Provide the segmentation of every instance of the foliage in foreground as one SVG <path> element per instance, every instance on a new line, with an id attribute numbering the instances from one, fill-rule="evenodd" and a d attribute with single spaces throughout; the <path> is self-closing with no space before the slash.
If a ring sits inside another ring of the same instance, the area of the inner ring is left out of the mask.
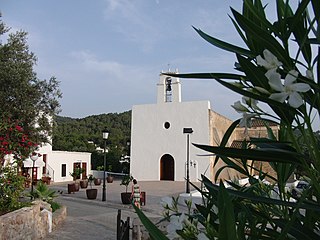
<path id="1" fill-rule="evenodd" d="M 60 208 L 60 204 L 54 201 L 54 197 L 55 198 L 58 196 L 54 193 L 56 193 L 56 191 L 49 189 L 47 185 L 41 181 L 40 180 L 37 184 L 37 185 L 33 192 L 30 192 L 29 196 L 33 198 L 31 199 L 38 199 L 45 202 L 49 203 L 51 205 L 52 211 L 53 212 L 58 209 Z"/>
<path id="2" fill-rule="evenodd" d="M 30 204 L 25 202 L 21 202 L 20 198 L 24 189 L 24 178 L 19 175 L 20 168 L 23 164 L 24 160 L 29 157 L 40 144 L 49 142 L 49 138 L 52 134 L 53 121 L 52 117 L 59 112 L 60 105 L 58 99 L 62 96 L 59 87 L 59 82 L 53 77 L 48 80 L 42 80 L 38 78 L 34 68 L 37 60 L 35 54 L 30 51 L 27 41 L 27 33 L 23 31 L 18 31 L 14 32 L 2 21 L 0 13 L 0 213 L 6 213 Z"/>
<path id="3" fill-rule="evenodd" d="M 0 169 L 0 215 L 20 208 L 28 205 L 28 203 L 22 202 L 20 200 L 20 196 L 21 196 L 24 189 L 24 177 L 17 175 L 17 169 L 9 166 Z"/>
<path id="4" fill-rule="evenodd" d="M 237 59 L 235 66 L 238 73 L 213 73 L 169 74 L 172 76 L 186 78 L 213 79 L 229 89 L 243 96 L 242 103 L 238 101 L 233 106 L 238 112 L 243 114 L 242 118 L 234 122 L 229 128 L 218 147 L 199 145 L 194 146 L 216 155 L 215 163 L 222 161 L 228 165 L 224 168 L 232 168 L 249 178 L 249 185 L 242 186 L 228 181 L 232 188 L 227 190 L 222 182 L 217 186 L 202 175 L 202 181 L 206 190 L 200 189 L 205 204 L 197 205 L 194 213 L 185 214 L 174 212 L 169 216 L 170 224 L 174 222 L 176 236 L 166 235 L 172 239 L 177 238 L 189 239 L 320 239 L 320 154 L 319 143 L 314 133 L 313 119 L 319 120 L 320 104 L 320 89 L 319 85 L 320 67 L 319 59 L 320 43 L 319 21 L 320 17 L 320 2 L 316 0 L 304 0 L 290 5 L 290 1 L 276 0 L 277 19 L 272 23 L 267 17 L 266 10 L 268 6 L 264 6 L 260 0 L 243 0 L 242 14 L 231 7 L 233 16 L 232 21 L 238 33 L 248 48 L 243 48 L 220 40 L 205 33 L 199 29 L 195 29 L 200 36 L 213 45 L 235 54 Z M 270 128 L 266 126 L 269 138 L 249 138 L 244 140 L 242 149 L 229 148 L 228 143 L 236 126 L 246 127 L 245 134 L 250 126 L 252 118 L 267 119 L 276 122 L 280 127 L 278 137 L 274 136 Z M 287 182 L 292 173 L 299 173 L 309 185 L 299 196 L 293 195 L 286 187 Z M 270 164 L 277 176 L 275 185 L 266 184 L 264 179 L 271 176 L 259 169 L 253 169 L 252 161 L 262 161 Z M 140 218 L 152 236 L 161 235 L 160 239 L 166 239 L 140 211 L 136 209 Z M 272 109 L 272 113 L 267 112 L 258 106 L 258 101 L 268 105 Z M 258 179 L 251 176 L 251 170 L 258 172 Z M 201 236 L 194 234 L 200 230 L 204 232 Z"/>
<path id="5" fill-rule="evenodd" d="M 52 117 L 59 112 L 60 105 L 58 99 L 62 96 L 59 87 L 59 82 L 53 77 L 48 80 L 42 80 L 38 78 L 34 68 L 37 60 L 35 54 L 29 50 L 27 39 L 27 33 L 23 31 L 12 32 L 3 22 L 0 14 L 0 105 L 0 122 L 6 122 L 17 123 L 28 134 L 28 138 L 31 142 L 39 144 L 44 143 L 49 141 L 48 136 L 52 135 Z"/>

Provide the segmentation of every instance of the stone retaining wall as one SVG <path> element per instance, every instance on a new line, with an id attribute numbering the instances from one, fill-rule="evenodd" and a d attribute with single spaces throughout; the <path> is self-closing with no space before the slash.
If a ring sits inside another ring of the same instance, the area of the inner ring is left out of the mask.
<path id="1" fill-rule="evenodd" d="M 64 207 L 58 210 L 52 215 L 51 208 L 49 204 L 41 201 L 35 201 L 31 207 L 25 207 L 1 216 L 0 217 L 0 240 L 5 240 L 9 239 L 16 240 L 22 239 L 27 240 L 31 240 L 44 239 L 48 233 L 65 219 L 66 215 L 66 208 Z"/>
<path id="2" fill-rule="evenodd" d="M 61 206 L 61 208 L 57 210 L 53 213 L 52 224 L 52 228 L 54 231 L 57 227 L 59 225 L 66 219 L 67 215 L 67 210 L 66 206 Z"/>

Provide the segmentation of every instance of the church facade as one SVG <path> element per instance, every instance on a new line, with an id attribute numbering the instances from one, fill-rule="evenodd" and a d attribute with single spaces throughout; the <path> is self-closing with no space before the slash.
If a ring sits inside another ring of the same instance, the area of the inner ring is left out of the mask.
<path id="1" fill-rule="evenodd" d="M 211 110 L 210 101 L 199 101 L 183 102 L 181 99 L 181 83 L 179 78 L 170 77 L 161 72 L 159 82 L 157 85 L 157 104 L 134 105 L 132 109 L 131 149 L 130 172 L 134 178 L 144 181 L 157 181 L 161 180 L 178 181 L 185 181 L 188 173 L 190 181 L 194 182 L 201 180 L 201 173 L 213 180 L 216 170 L 222 165 L 213 167 L 214 156 L 209 156 L 209 153 L 196 147 L 191 143 L 218 146 L 225 132 L 232 123 L 229 119 Z M 233 173 L 227 170 L 220 175 L 220 178 L 229 179 L 233 178 Z"/>

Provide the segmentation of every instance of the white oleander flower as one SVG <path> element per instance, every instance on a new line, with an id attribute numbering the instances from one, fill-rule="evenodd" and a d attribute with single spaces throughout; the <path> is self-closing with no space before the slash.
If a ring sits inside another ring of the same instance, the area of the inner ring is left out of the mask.
<path id="1" fill-rule="evenodd" d="M 244 96 L 242 98 L 242 102 L 244 103 L 250 107 L 254 109 L 259 109 L 257 105 L 258 103 L 259 102 L 255 99 Z"/>
<path id="2" fill-rule="evenodd" d="M 280 74 L 274 71 L 265 74 L 269 80 L 269 84 L 271 88 L 279 92 L 271 94 L 269 98 L 282 103 L 286 100 L 288 99 L 288 101 L 289 105 L 295 108 L 299 107 L 303 104 L 303 100 L 300 94 L 298 93 L 310 91 L 311 87 L 308 84 L 304 83 L 294 83 L 296 80 L 298 76 L 298 72 L 294 70 L 291 70 L 286 76 L 284 80 L 284 84 L 282 84 Z"/>
<path id="3" fill-rule="evenodd" d="M 257 64 L 264 67 L 265 69 L 269 70 L 276 69 L 281 66 L 282 66 L 282 62 L 278 61 L 277 57 L 270 52 L 269 50 L 265 49 L 263 52 L 263 59 L 260 55 L 256 57 Z"/>
<path id="4" fill-rule="evenodd" d="M 252 123 L 251 118 L 255 117 L 256 116 L 258 115 L 253 113 L 248 113 L 244 112 L 241 121 L 240 119 L 239 127 L 245 127 L 246 129 L 245 131 L 252 126 Z"/>
<path id="5" fill-rule="evenodd" d="M 166 231 L 167 229 L 167 234 L 166 236 L 170 239 L 174 239 L 179 237 L 179 235 L 175 232 L 178 230 L 182 230 L 183 228 L 183 222 L 185 221 L 186 217 L 184 213 L 183 212 L 180 216 L 174 215 L 173 214 L 170 218 L 170 222 L 167 226 Z"/>
<path id="6" fill-rule="evenodd" d="M 230 105 L 239 113 L 244 113 L 249 111 L 248 108 L 247 108 L 243 105 L 242 105 L 240 101 L 238 101 L 233 104 L 235 105 Z"/>

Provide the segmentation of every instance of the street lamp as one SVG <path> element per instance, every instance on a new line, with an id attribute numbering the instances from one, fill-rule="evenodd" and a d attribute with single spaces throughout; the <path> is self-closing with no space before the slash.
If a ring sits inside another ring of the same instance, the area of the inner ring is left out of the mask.
<path id="1" fill-rule="evenodd" d="M 106 201 L 106 178 L 105 174 L 106 170 L 106 142 L 108 138 L 109 134 L 110 133 L 106 130 L 103 131 L 104 147 L 104 167 L 103 182 L 103 186 L 102 201 Z"/>
<path id="2" fill-rule="evenodd" d="M 193 129 L 191 128 L 183 128 L 183 133 L 186 134 L 187 134 L 187 168 L 186 185 L 186 193 L 190 193 L 190 185 L 189 168 L 189 163 L 190 159 L 189 154 L 189 144 L 190 146 L 189 142 L 190 138 L 189 140 L 190 133 L 191 134 L 193 133 Z"/>
<path id="3" fill-rule="evenodd" d="M 31 187 L 31 198 L 33 198 L 33 189 L 34 181 L 33 183 L 34 179 L 34 174 L 35 160 L 36 162 L 38 158 L 38 154 L 34 153 L 33 153 L 30 158 L 31 158 L 32 162 L 33 162 L 32 171 Z"/>

